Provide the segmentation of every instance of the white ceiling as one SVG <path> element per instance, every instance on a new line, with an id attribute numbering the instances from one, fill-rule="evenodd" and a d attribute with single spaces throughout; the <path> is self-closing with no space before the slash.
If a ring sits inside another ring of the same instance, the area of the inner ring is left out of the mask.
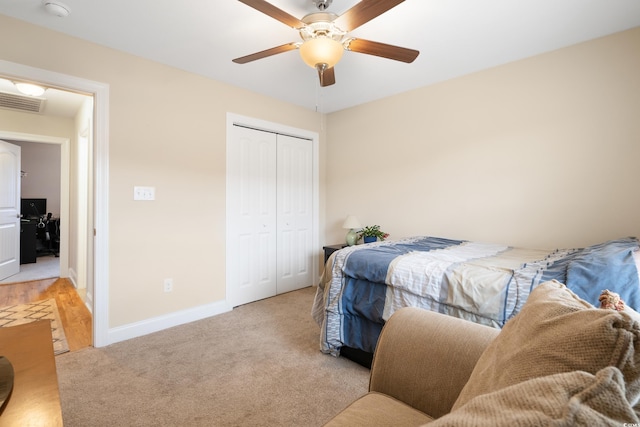
<path id="1" fill-rule="evenodd" d="M 72 9 L 68 17 L 60 18 L 47 14 L 41 0 L 1 0 L 0 13 L 113 48 L 312 109 L 328 113 L 491 67 L 621 31 L 640 26 L 640 0 L 408 0 L 353 31 L 352 36 L 419 50 L 420 54 L 414 63 L 409 64 L 347 51 L 335 69 L 336 85 L 320 88 L 316 72 L 304 64 L 296 50 L 242 65 L 232 63 L 232 59 L 300 39 L 297 31 L 235 0 L 193 0 L 171 1 L 145 0 L 61 0 Z M 298 18 L 317 10 L 311 0 L 269 0 L 272 4 Z M 339 15 L 356 4 L 358 0 L 334 0 L 329 10 Z"/>

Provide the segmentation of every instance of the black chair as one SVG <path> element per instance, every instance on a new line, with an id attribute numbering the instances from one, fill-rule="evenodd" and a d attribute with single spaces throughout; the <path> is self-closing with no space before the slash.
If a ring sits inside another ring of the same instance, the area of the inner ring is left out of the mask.
<path id="1" fill-rule="evenodd" d="M 60 219 L 51 219 L 52 214 L 48 213 L 46 217 L 41 216 L 37 224 L 37 237 L 38 241 L 37 246 L 37 252 L 38 256 L 43 255 L 53 255 L 58 258 L 59 254 L 60 242 Z"/>
<path id="2" fill-rule="evenodd" d="M 48 227 L 49 225 L 50 243 L 50 248 L 53 253 L 57 258 L 59 256 L 60 244 L 60 219 L 58 218 L 53 221 L 50 221 Z"/>

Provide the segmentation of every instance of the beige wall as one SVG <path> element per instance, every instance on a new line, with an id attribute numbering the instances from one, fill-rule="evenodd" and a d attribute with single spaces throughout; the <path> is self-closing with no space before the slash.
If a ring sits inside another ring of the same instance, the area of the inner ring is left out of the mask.
<path id="1" fill-rule="evenodd" d="M 109 135 L 110 211 L 109 320 L 111 328 L 222 300 L 225 296 L 225 155 L 227 111 L 319 133 L 323 145 L 320 115 L 313 112 L 205 78 L 23 23 L 0 15 L 0 39 L 21 41 L 0 44 L 0 59 L 110 84 Z M 156 200 L 152 202 L 136 202 L 132 201 L 134 185 L 156 186 Z M 174 292 L 163 293 L 163 278 L 174 279 Z M 193 215 L 194 202 L 202 209 L 197 217 Z"/>
<path id="2" fill-rule="evenodd" d="M 341 242 L 345 233 L 340 227 L 347 214 L 355 214 L 363 224 L 378 224 L 393 237 L 423 234 L 545 248 L 580 246 L 629 235 L 640 235 L 640 64 L 640 27 L 632 30 L 505 65 L 329 115 L 326 169 L 327 241 Z"/>

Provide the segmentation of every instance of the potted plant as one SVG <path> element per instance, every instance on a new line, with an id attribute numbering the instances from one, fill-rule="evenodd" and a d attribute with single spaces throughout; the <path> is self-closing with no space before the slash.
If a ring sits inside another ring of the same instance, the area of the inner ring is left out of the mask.
<path id="1" fill-rule="evenodd" d="M 380 225 L 374 225 L 372 226 L 367 226 L 361 229 L 358 234 L 358 240 L 363 239 L 364 243 L 374 242 L 378 239 L 383 241 L 390 235 L 380 230 Z"/>

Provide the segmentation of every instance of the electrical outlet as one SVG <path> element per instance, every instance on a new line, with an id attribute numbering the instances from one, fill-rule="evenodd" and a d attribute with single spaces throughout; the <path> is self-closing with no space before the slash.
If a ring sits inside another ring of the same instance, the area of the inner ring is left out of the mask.
<path id="1" fill-rule="evenodd" d="M 173 279 L 171 278 L 165 278 L 164 281 L 164 292 L 172 292 L 173 288 Z"/>

